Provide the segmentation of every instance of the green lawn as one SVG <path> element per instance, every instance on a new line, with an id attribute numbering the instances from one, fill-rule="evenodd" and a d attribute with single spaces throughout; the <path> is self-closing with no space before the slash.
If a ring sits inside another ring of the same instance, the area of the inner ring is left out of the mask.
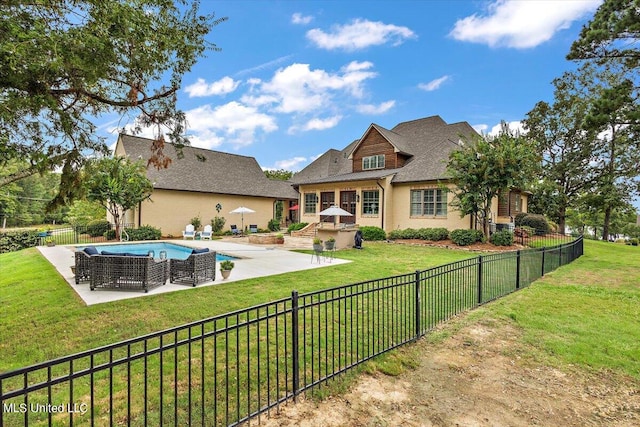
<path id="1" fill-rule="evenodd" d="M 468 252 L 369 242 L 363 251 L 339 251 L 338 256 L 355 261 L 346 265 L 199 288 L 88 307 L 84 306 L 70 287 L 34 249 L 0 256 L 0 372 L 235 310 L 288 296 L 293 288 L 302 293 L 348 283 L 414 271 L 477 255 Z M 521 330 L 522 341 L 505 351 L 517 351 L 522 363 L 536 362 L 560 368 L 579 369 L 640 380 L 640 329 L 637 321 L 640 310 L 640 248 L 600 242 L 585 241 L 585 255 L 573 263 L 548 274 L 527 288 L 485 305 L 461 318 L 464 322 L 505 322 Z M 123 414 L 129 406 L 136 425 L 143 425 L 143 384 L 153 391 L 163 387 L 164 392 L 152 395 L 151 407 L 171 409 L 176 401 L 181 408 L 199 384 L 209 384 L 212 376 L 227 385 L 220 389 L 207 387 L 205 402 L 226 403 L 226 409 L 201 405 L 208 420 L 224 423 L 229 415 L 250 413 L 249 406 L 255 403 L 255 386 L 245 393 L 244 386 L 279 376 L 276 364 L 285 362 L 270 357 L 268 349 L 276 346 L 257 330 L 263 326 L 255 325 L 214 338 L 205 345 L 196 342 L 180 353 L 167 352 L 164 361 L 157 355 L 149 357 L 148 368 L 156 371 L 147 382 L 141 380 L 148 364 L 123 365 L 114 368 L 115 414 Z M 421 355 L 407 345 L 403 350 L 386 354 L 355 371 L 377 369 L 393 375 L 420 362 Z M 249 350 L 249 335 L 261 337 L 265 366 L 272 366 L 271 374 L 257 373 L 253 363 L 242 363 Z M 215 359 L 221 362 L 188 380 L 197 386 L 184 387 L 185 361 L 198 359 L 205 360 Z M 108 413 L 103 391 L 108 390 L 106 371 L 94 377 L 99 402 L 96 406 L 98 423 L 104 421 Z M 316 338 L 320 344 L 325 340 L 325 355 L 333 354 L 335 339 L 327 332 L 321 337 L 319 329 Z M 74 382 L 74 395 L 87 397 L 91 388 L 86 379 Z M 454 327 L 439 329 L 427 337 L 430 341 L 455 332 Z M 343 378 L 324 389 L 323 393 L 338 393 L 347 380 Z M 132 403 L 128 406 L 124 380 L 133 377 Z M 301 354 L 303 360 L 317 359 L 320 368 L 323 353 L 321 344 L 317 353 Z M 55 389 L 56 399 L 66 402 L 68 386 L 64 384 Z M 226 341 L 234 342 L 238 350 L 223 353 Z M 159 424 L 157 410 L 149 411 L 150 424 Z M 342 330 L 339 318 L 323 328 Z M 114 358 L 121 357 L 123 351 L 139 351 L 142 344 L 122 350 Z M 277 395 L 282 388 L 272 383 L 267 388 Z M 167 338 L 169 342 L 183 338 L 183 334 Z M 316 320 L 320 326 L 322 312 L 317 310 Z M 181 409 L 179 424 L 187 421 Z M 340 314 L 347 307 L 338 305 L 336 311 Z M 44 395 L 42 391 L 31 396 L 32 400 Z M 285 331 L 276 333 L 284 341 Z M 243 392 L 243 399 L 233 400 Z M 166 396 L 164 403 L 157 396 Z M 387 309 L 379 305 L 382 314 Z"/>
<path id="2" fill-rule="evenodd" d="M 573 366 L 599 372 L 605 372 L 640 379 L 640 248 L 618 244 L 585 240 L 585 255 L 572 263 L 548 274 L 523 291 L 512 294 L 478 310 L 471 315 L 471 321 L 486 321 L 491 318 L 513 323 L 523 331 L 524 343 L 530 350 L 529 356 L 542 363 L 560 368 Z"/>
<path id="3" fill-rule="evenodd" d="M 360 281 L 415 271 L 478 255 L 467 251 L 437 249 L 422 247 L 370 242 L 362 251 L 350 250 L 338 251 L 335 256 L 355 261 L 349 264 L 230 283 L 120 301 L 87 307 L 47 261 L 34 249 L 0 255 L 0 330 L 0 373 L 5 371 L 115 342 L 288 296 L 294 289 L 302 293 Z"/>

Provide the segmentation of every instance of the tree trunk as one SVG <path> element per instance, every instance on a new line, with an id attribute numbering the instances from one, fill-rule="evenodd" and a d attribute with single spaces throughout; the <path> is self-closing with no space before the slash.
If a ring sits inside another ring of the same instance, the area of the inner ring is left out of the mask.
<path id="1" fill-rule="evenodd" d="M 604 217 L 604 221 L 602 233 L 602 237 L 603 241 L 608 241 L 609 237 L 609 232 L 612 209 L 611 206 L 607 206 L 605 209 Z"/>
<path id="2" fill-rule="evenodd" d="M 558 213 L 558 232 L 563 235 L 565 234 L 566 230 L 566 206 L 562 205 L 564 206 L 560 206 Z"/>
<path id="3" fill-rule="evenodd" d="M 489 233 L 489 221 L 490 209 L 486 208 L 484 209 L 483 210 L 483 233 L 486 239 L 488 240 L 490 236 Z"/>

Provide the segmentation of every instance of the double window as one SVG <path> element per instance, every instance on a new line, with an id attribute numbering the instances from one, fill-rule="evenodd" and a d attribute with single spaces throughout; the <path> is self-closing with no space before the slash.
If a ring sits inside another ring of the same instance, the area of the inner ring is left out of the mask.
<path id="1" fill-rule="evenodd" d="M 305 193 L 304 196 L 304 213 L 307 214 L 315 214 L 318 200 L 317 195 L 316 193 Z"/>
<path id="2" fill-rule="evenodd" d="M 362 170 L 379 169 L 383 169 L 385 166 L 385 155 L 373 155 L 375 156 L 362 157 Z"/>
<path id="3" fill-rule="evenodd" d="M 362 191 L 362 215 L 375 215 L 379 214 L 379 190 L 371 190 L 369 191 Z"/>
<path id="4" fill-rule="evenodd" d="M 426 189 L 422 190 L 411 190 L 411 216 L 447 216 L 447 191 L 440 189 Z"/>

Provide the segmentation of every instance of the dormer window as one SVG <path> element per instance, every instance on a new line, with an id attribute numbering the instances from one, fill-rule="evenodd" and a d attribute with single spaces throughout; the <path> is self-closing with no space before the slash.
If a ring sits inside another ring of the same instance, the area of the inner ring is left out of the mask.
<path id="1" fill-rule="evenodd" d="M 385 155 L 373 155 L 375 156 L 362 157 L 362 169 L 364 170 L 379 169 L 383 169 L 385 166 Z"/>

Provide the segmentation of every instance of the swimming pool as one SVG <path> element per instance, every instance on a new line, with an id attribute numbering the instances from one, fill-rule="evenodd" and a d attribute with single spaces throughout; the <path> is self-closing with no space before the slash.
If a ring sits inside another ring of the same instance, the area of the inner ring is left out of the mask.
<path id="1" fill-rule="evenodd" d="M 185 260 L 192 253 L 193 247 L 163 242 L 154 242 L 152 243 L 129 243 L 109 245 L 98 245 L 94 247 L 100 252 L 105 251 L 119 253 L 129 253 L 145 255 L 153 250 L 155 258 L 160 258 L 160 252 L 163 251 L 167 253 L 167 258 Z M 222 254 L 216 253 L 216 261 L 229 260 L 235 260 L 238 258 Z M 83 250 L 86 246 L 78 246 L 76 250 Z"/>

